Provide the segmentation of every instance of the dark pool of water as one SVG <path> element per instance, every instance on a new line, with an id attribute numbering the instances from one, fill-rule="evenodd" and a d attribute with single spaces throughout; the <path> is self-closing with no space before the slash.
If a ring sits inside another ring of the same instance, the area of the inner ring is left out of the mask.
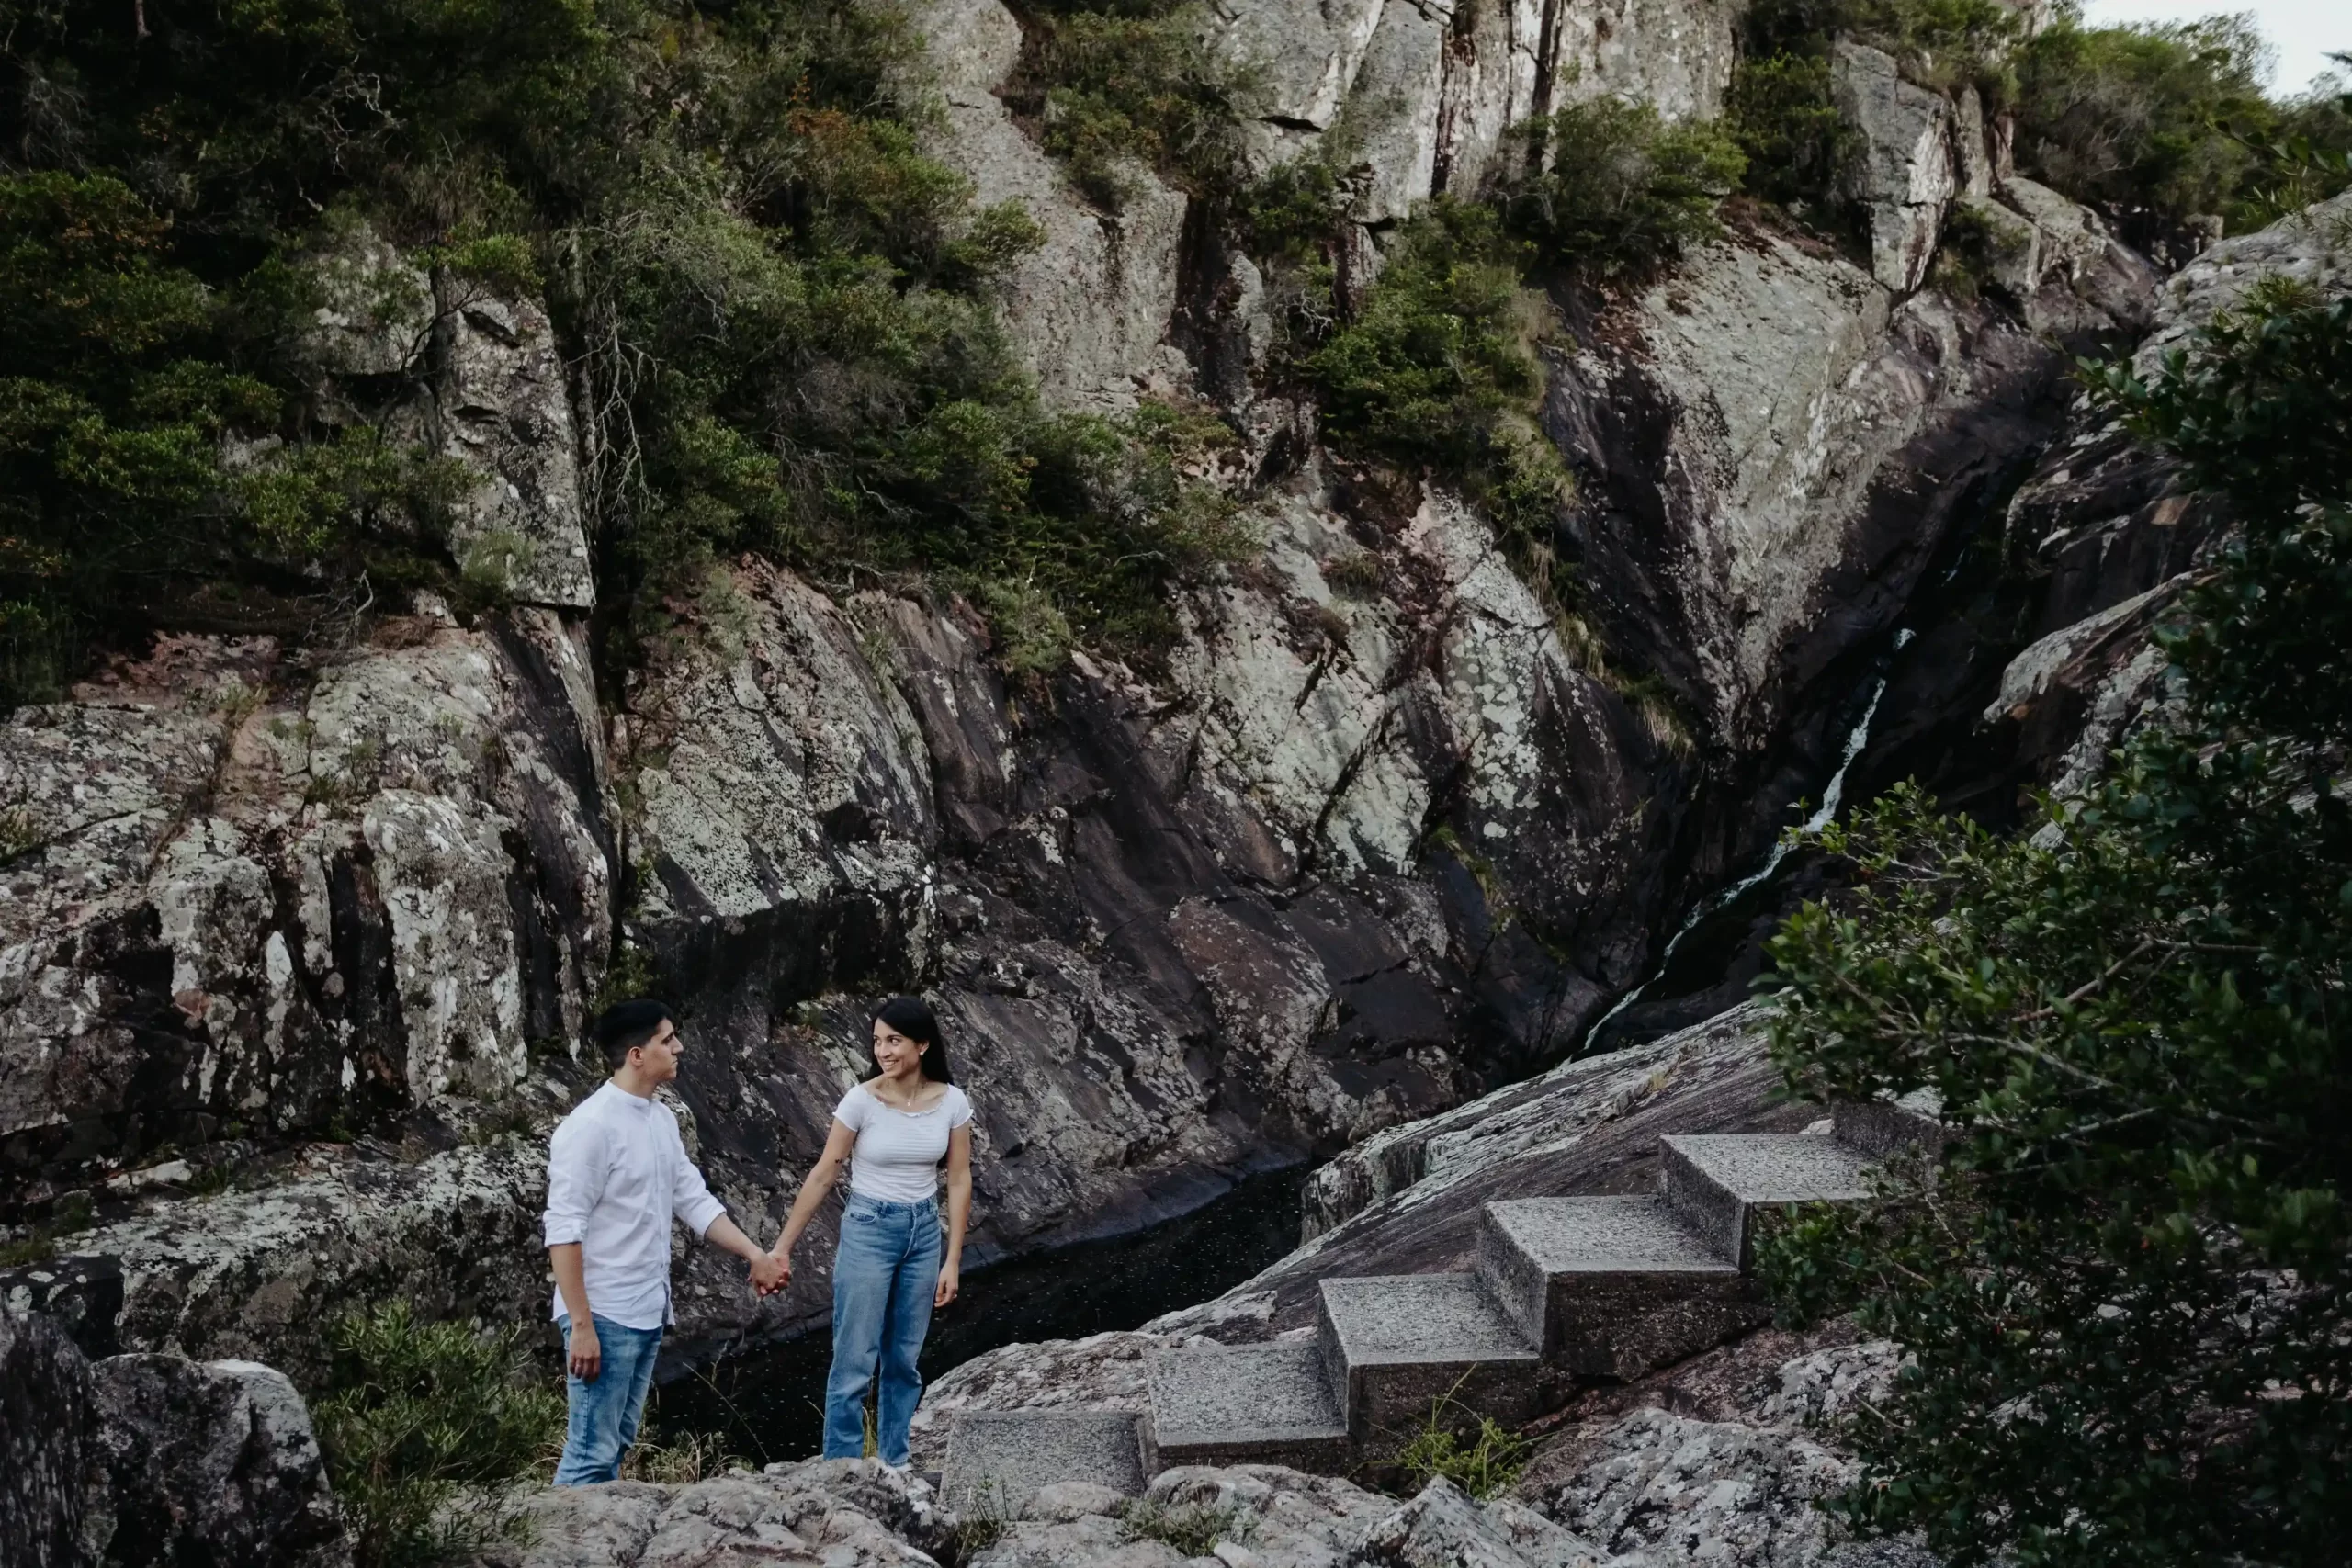
<path id="1" fill-rule="evenodd" d="M 936 1316 L 920 1364 L 926 1382 L 987 1351 L 1007 1344 L 1136 1328 L 1156 1315 L 1209 1299 L 1273 1263 L 1298 1245 L 1301 1192 L 1309 1170 L 1304 1166 L 1247 1179 L 1201 1209 L 1134 1235 L 1092 1242 L 966 1272 L 959 1303 Z M 821 1333 L 730 1358 L 662 1386 L 650 1416 L 654 1435 L 669 1440 L 687 1431 L 721 1435 L 731 1450 L 764 1463 L 808 1458 L 820 1450 L 822 1389 L 831 1354 L 829 1337 Z"/>

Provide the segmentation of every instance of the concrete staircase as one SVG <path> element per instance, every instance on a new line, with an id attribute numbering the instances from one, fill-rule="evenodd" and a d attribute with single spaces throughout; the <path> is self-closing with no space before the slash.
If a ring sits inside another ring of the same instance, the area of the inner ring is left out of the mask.
<path id="1" fill-rule="evenodd" d="M 944 1483 L 950 1505 L 1012 1517 L 1038 1486 L 1062 1479 L 1141 1479 L 1172 1465 L 1272 1462 L 1331 1473 L 1394 1453 L 1449 1394 L 1459 1408 L 1511 1424 L 1541 1414 L 1579 1380 L 1631 1380 L 1768 1321 L 1770 1310 L 1752 1272 L 1756 1214 L 1789 1204 L 1848 1202 L 1866 1196 L 1865 1169 L 1894 1148 L 1939 1137 L 1936 1122 L 1918 1111 L 1885 1103 L 1834 1108 L 1830 1134 L 1681 1135 L 1661 1139 L 1661 1189 L 1652 1195 L 1519 1199 L 1482 1206 L 1471 1272 L 1326 1279 L 1320 1282 L 1319 1323 L 1314 1341 L 1159 1351 L 1148 1364 L 1149 1413 L 1021 1411 L 959 1414 L 952 1428 Z"/>

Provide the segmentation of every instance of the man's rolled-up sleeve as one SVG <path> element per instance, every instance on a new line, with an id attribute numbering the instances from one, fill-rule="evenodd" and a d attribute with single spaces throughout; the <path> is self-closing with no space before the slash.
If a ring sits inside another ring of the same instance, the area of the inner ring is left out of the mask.
<path id="1" fill-rule="evenodd" d="M 674 1217 L 698 1236 L 707 1233 L 713 1223 L 726 1212 L 724 1203 L 709 1191 L 702 1175 L 688 1157 L 681 1140 L 675 1144 L 675 1169 L 673 1185 L 673 1206 Z"/>
<path id="2" fill-rule="evenodd" d="M 583 1241 L 590 1214 L 602 1196 L 607 1168 L 598 1127 L 570 1121 L 558 1129 L 550 1144 L 548 1202 L 544 1213 L 544 1245 L 549 1247 Z"/>

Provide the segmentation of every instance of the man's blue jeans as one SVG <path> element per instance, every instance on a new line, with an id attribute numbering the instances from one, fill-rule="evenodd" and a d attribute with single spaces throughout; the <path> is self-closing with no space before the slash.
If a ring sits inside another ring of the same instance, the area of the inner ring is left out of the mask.
<path id="1" fill-rule="evenodd" d="M 879 1367 L 876 1456 L 889 1465 L 910 1464 L 910 1427 L 923 1387 L 916 1366 L 931 1318 L 941 1263 L 942 1239 L 937 1200 L 911 1203 L 885 1201 L 853 1193 L 845 1204 L 835 1263 L 833 1289 L 833 1355 L 827 1385 L 824 1458 L 860 1458 L 864 1451 L 863 1404 Z"/>
<path id="2" fill-rule="evenodd" d="M 564 1450 L 554 1478 L 556 1486 L 588 1485 L 615 1481 L 622 1457 L 635 1441 L 663 1335 L 662 1328 L 633 1329 L 591 1314 L 601 1349 L 601 1366 L 594 1382 L 567 1375 L 569 1418 Z M 569 1344 L 569 1319 L 558 1318 L 559 1331 Z"/>

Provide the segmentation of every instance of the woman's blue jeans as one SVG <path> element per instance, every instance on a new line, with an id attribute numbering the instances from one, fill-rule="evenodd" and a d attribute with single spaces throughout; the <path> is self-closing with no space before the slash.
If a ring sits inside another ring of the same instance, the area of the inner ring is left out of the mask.
<path id="1" fill-rule="evenodd" d="M 591 1314 L 602 1352 L 599 1371 L 593 1382 L 566 1373 L 569 1416 L 564 1450 L 552 1483 L 558 1486 L 589 1485 L 615 1481 L 620 1462 L 636 1438 L 663 1336 L 662 1328 L 632 1329 Z M 560 1336 L 568 1345 L 570 1325 L 568 1316 L 556 1319 Z"/>
<path id="2" fill-rule="evenodd" d="M 864 1451 L 863 1404 L 878 1371 L 876 1457 L 886 1463 L 905 1467 L 910 1461 L 910 1427 L 922 1390 L 917 1361 L 929 1326 L 941 1263 L 942 1241 L 938 1201 L 892 1202 L 851 1193 L 842 1216 L 833 1280 L 833 1354 L 827 1384 L 823 1457 L 860 1458 Z"/>

